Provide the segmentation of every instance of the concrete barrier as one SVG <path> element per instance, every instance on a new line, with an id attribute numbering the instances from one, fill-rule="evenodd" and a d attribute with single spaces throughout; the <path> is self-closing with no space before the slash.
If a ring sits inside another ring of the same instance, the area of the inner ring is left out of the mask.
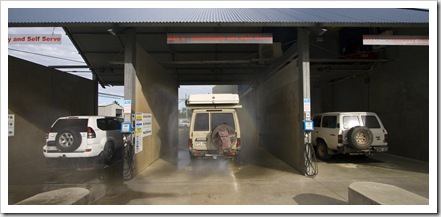
<path id="1" fill-rule="evenodd" d="M 429 201 L 428 199 L 403 189 L 395 186 L 386 184 L 371 182 L 356 182 L 349 185 L 348 198 L 348 203 L 351 205 L 428 205 Z"/>
<path id="2" fill-rule="evenodd" d="M 71 187 L 69 188 L 64 188 L 50 191 L 37 194 L 31 197 L 21 201 L 15 204 L 16 205 L 89 205 L 89 196 L 90 192 L 88 189 L 77 187 Z"/>

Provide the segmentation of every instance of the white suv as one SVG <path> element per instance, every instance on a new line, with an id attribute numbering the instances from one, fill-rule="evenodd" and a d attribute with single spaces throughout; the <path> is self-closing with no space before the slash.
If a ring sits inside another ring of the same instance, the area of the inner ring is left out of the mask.
<path id="1" fill-rule="evenodd" d="M 56 120 L 51 127 L 47 136 L 46 143 L 43 148 L 43 153 L 46 158 L 59 158 L 61 157 L 72 158 L 91 157 L 100 156 L 106 164 L 112 159 L 115 150 L 121 148 L 123 145 L 123 136 L 120 132 L 121 118 L 100 116 L 70 116 L 68 117 L 62 117 Z"/>
<path id="2" fill-rule="evenodd" d="M 330 159 L 333 154 L 343 153 L 344 154 L 360 154 L 368 156 L 377 152 L 384 152 L 388 151 L 387 132 L 377 114 L 372 112 L 328 112 L 314 115 L 313 119 L 314 125 L 314 129 L 312 132 L 312 142 L 316 149 L 316 153 L 319 158 L 326 160 Z"/>

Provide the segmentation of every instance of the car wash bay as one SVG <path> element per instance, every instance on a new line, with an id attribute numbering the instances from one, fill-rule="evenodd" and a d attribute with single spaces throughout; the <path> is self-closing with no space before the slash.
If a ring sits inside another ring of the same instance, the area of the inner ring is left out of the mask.
<path id="1" fill-rule="evenodd" d="M 79 12 L 74 9 L 52 9 L 65 11 L 63 21 L 53 17 L 45 17 L 50 9 L 28 9 L 47 20 L 43 22 L 10 19 L 9 26 L 62 26 L 88 65 L 75 67 L 91 68 L 95 76 L 95 86 L 125 85 L 125 99 L 130 100 L 131 113 L 151 113 L 153 117 L 152 135 L 142 139 L 142 151 L 135 155 L 135 174 L 151 170 L 164 160 L 175 167 L 180 167 L 178 162 L 185 162 L 185 157 L 181 157 L 185 150 L 180 141 L 185 134 L 178 130 L 177 94 L 179 85 L 237 85 L 243 108 L 240 112 L 244 149 L 244 159 L 264 167 L 266 162 L 257 156 L 273 156 L 277 168 L 284 172 L 303 175 L 309 173 L 305 156 L 305 134 L 302 127 L 303 121 L 309 119 L 311 114 L 328 111 L 374 111 L 379 114 L 389 132 L 390 154 L 428 162 L 428 116 L 415 118 L 415 114 L 428 114 L 428 46 L 363 46 L 363 35 L 377 35 L 387 34 L 417 37 L 428 36 L 428 22 L 403 20 L 393 14 L 406 13 L 415 18 L 426 12 L 410 10 L 391 10 L 387 13 L 374 10 L 360 9 L 355 14 L 365 13 L 367 18 L 364 22 L 352 22 L 346 17 L 337 17 L 335 22 L 324 21 L 313 23 L 296 20 L 274 22 L 264 17 L 273 10 L 288 10 L 287 14 L 304 13 L 319 17 L 321 10 L 307 9 L 245 9 L 241 10 L 213 9 L 180 9 L 183 14 L 218 15 L 201 21 L 196 15 L 191 21 L 183 22 L 180 16 L 163 18 L 160 14 L 175 14 L 170 11 L 158 13 L 153 9 L 87 9 L 86 21 L 75 21 Z M 112 22 L 96 22 L 96 16 L 110 19 L 117 12 L 140 15 Z M 240 16 L 232 20 L 223 20 L 222 14 L 253 14 L 254 20 L 248 20 Z M 261 173 L 243 165 L 236 167 L 231 171 L 253 175 Z M 394 18 L 395 22 L 381 22 L 371 15 L 379 13 Z M 152 174 L 171 172 L 166 168 L 160 168 Z M 202 40 L 196 43 L 186 40 L 193 37 Z M 403 139 L 401 135 L 409 135 L 411 130 L 415 136 Z M 14 9 L 15 13 L 25 13 L 27 9 Z M 329 10 L 325 13 L 342 14 L 337 10 Z M 242 38 L 225 44 L 228 38 Z M 194 167 L 183 167 L 191 174 Z M 327 173 L 326 165 L 319 173 Z M 272 43 L 265 41 L 271 35 Z M 254 37 L 264 41 L 248 40 Z M 62 68 L 68 66 L 52 66 L 52 68 Z M 268 201 L 250 202 L 264 204 Z M 141 10 L 153 10 L 148 14 Z"/>

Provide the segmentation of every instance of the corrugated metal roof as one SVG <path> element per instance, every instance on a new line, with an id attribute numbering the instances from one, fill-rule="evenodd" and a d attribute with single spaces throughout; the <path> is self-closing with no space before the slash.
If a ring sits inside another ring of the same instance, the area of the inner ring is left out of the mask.
<path id="1" fill-rule="evenodd" d="M 292 25 L 304 23 L 340 24 L 349 23 L 378 23 L 382 24 L 387 23 L 392 24 L 396 23 L 405 24 L 429 24 L 429 10 L 423 10 L 404 9 L 384 8 L 255 8 L 188 8 L 165 8 L 161 9 L 155 8 L 144 8 L 140 9 L 134 8 L 127 9 L 103 8 L 99 9 L 91 8 L 82 9 L 70 8 L 9 8 L 8 21 L 10 25 L 19 24 L 31 24 L 44 23 L 48 24 L 67 23 L 151 23 L 155 24 L 168 23 L 259 23 Z"/>

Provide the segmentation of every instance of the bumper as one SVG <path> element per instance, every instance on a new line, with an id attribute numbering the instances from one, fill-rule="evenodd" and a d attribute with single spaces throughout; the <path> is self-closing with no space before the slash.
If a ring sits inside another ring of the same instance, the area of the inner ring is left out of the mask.
<path id="1" fill-rule="evenodd" d="M 228 150 L 225 150 L 221 153 L 219 153 L 216 149 L 215 151 L 199 150 L 189 150 L 189 153 L 192 158 L 211 158 L 215 159 L 222 158 L 232 158 L 240 155 L 240 150 L 232 149 Z"/>
<path id="2" fill-rule="evenodd" d="M 387 146 L 372 146 L 367 149 L 363 150 L 361 150 L 354 148 L 351 146 L 342 146 L 344 147 L 339 147 L 339 151 L 342 153 L 349 154 L 370 154 L 374 153 L 387 152 L 389 147 Z"/>
<path id="3" fill-rule="evenodd" d="M 70 152 L 66 152 L 52 151 L 48 150 L 48 146 L 46 144 L 43 148 L 43 153 L 46 158 L 80 158 L 95 157 L 101 154 L 102 150 L 103 149 L 97 148 L 89 148 L 85 150 L 87 151 Z"/>

